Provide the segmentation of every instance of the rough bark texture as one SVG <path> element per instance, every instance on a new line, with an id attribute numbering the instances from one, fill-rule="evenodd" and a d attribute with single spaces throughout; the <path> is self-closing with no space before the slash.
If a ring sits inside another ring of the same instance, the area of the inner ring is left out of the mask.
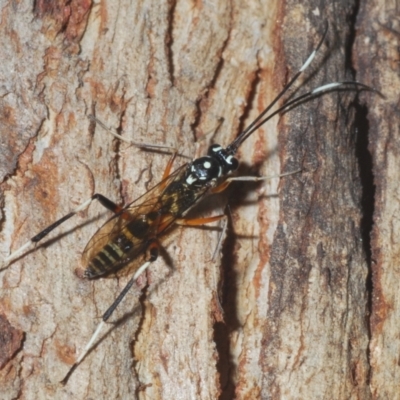
<path id="1" fill-rule="evenodd" d="M 400 342 L 399 338 L 400 324 L 400 299 L 398 287 L 400 279 L 399 256 L 400 209 L 399 174 L 400 169 L 399 120 L 400 57 L 399 49 L 400 35 L 400 7 L 398 2 L 392 1 L 385 2 L 371 1 L 360 7 L 360 17 L 357 27 L 359 34 L 356 44 L 355 59 L 355 66 L 359 73 L 356 78 L 373 86 L 383 92 L 387 99 L 380 99 L 372 95 L 368 101 L 368 122 L 369 144 L 373 162 L 368 172 L 373 180 L 373 194 L 375 200 L 372 206 L 373 216 L 373 225 L 370 256 L 372 293 L 370 298 L 371 306 L 371 316 L 370 320 L 371 340 L 369 345 L 371 369 L 370 385 L 373 399 L 400 399 Z"/>
<path id="2" fill-rule="evenodd" d="M 129 278 L 125 277 L 83 281 L 74 272 L 87 241 L 109 215 L 96 204 L 55 231 L 42 247 L 30 252 L 1 272 L 0 316 L 7 331 L 0 338 L 3 367 L 0 371 L 1 398 L 48 399 L 342 399 L 397 398 L 398 350 L 398 303 L 392 259 L 396 256 L 396 179 L 389 190 L 388 170 L 397 171 L 395 137 L 395 99 L 388 115 L 377 115 L 385 103 L 378 97 L 336 91 L 300 106 L 281 117 L 273 119 L 244 143 L 239 153 L 242 175 L 270 175 L 302 169 L 300 173 L 262 183 L 232 185 L 224 196 L 229 201 L 232 218 L 221 252 L 215 261 L 210 261 L 220 233 L 212 229 L 176 229 L 162 256 L 120 306 L 98 344 L 75 371 L 65 387 L 59 384 L 106 310 Z M 368 39 L 381 46 L 369 23 L 372 8 L 359 11 L 353 2 L 232 1 L 194 2 L 57 0 L 1 3 L 0 96 L 2 220 L 0 242 L 4 256 L 98 191 L 123 205 L 133 200 L 159 181 L 169 157 L 121 143 L 86 118 L 91 113 L 133 141 L 172 145 L 188 156 L 204 154 L 210 142 L 226 145 L 267 106 L 304 61 L 321 37 L 325 21 L 329 22 L 328 37 L 298 93 L 330 81 L 357 79 L 380 89 L 377 71 L 395 75 L 399 66 L 373 57 Z M 366 98 L 375 105 L 371 125 L 377 197 L 372 254 L 369 237 L 372 226 L 373 185 L 367 147 Z M 215 195 L 192 215 L 220 214 L 225 204 Z M 398 41 L 396 34 L 376 25 L 382 41 Z M 369 339 L 369 306 L 372 298 L 372 343 Z M 354 39 L 357 43 L 357 65 L 352 65 Z M 368 272 L 372 264 L 373 286 L 369 285 Z M 363 35 L 358 40 L 355 20 Z M 385 118 L 385 134 L 380 128 Z"/>

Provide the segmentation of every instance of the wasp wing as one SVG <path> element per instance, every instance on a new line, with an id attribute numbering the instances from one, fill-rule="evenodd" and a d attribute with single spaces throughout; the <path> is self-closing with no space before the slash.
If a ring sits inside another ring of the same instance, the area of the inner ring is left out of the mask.
<path id="1" fill-rule="evenodd" d="M 170 175 L 140 197 L 135 200 L 113 216 L 94 234 L 84 249 L 82 257 L 82 262 L 86 267 L 85 276 L 92 278 L 111 272 L 114 272 L 136 259 L 141 262 L 139 254 L 144 252 L 147 240 L 157 235 L 159 229 L 160 219 L 156 219 L 148 226 L 140 232 L 141 222 L 150 214 L 158 211 L 162 205 L 160 200 L 161 196 L 167 187 L 173 182 L 181 179 L 187 167 L 186 163 L 176 170 Z M 162 219 L 164 225 L 168 220 L 168 225 L 172 224 L 175 219 L 172 215 L 165 215 Z M 98 264 L 98 268 L 93 266 L 94 261 Z M 132 226 L 136 230 L 132 236 Z M 122 255 L 120 248 L 124 246 Z"/>

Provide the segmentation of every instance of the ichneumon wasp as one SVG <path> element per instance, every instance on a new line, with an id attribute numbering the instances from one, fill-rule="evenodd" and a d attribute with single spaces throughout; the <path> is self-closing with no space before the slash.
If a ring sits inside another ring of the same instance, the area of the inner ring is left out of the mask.
<path id="1" fill-rule="evenodd" d="M 327 29 L 317 46 L 298 71 L 278 95 L 259 116 L 226 147 L 214 144 L 209 147 L 207 155 L 193 160 L 172 172 L 173 163 L 176 157 L 175 152 L 168 163 L 160 183 L 131 203 L 124 207 L 119 206 L 101 194 L 95 194 L 89 199 L 73 211 L 52 224 L 33 237 L 24 245 L 9 255 L 3 262 L 3 268 L 19 257 L 30 247 L 39 242 L 58 226 L 79 212 L 87 208 L 93 200 L 97 200 L 114 214 L 92 237 L 83 252 L 83 261 L 86 266 L 84 277 L 91 279 L 118 270 L 131 263 L 138 263 L 135 272 L 119 295 L 104 314 L 100 323 L 82 352 L 63 380 L 64 384 L 92 347 L 105 323 L 131 288 L 136 280 L 159 256 L 160 241 L 165 234 L 176 225 L 197 226 L 217 221 L 224 216 L 219 215 L 206 218 L 186 219 L 185 214 L 207 194 L 222 192 L 233 180 L 262 180 L 266 177 L 231 177 L 240 164 L 235 156 L 241 144 L 265 123 L 276 115 L 286 111 L 324 92 L 338 88 L 359 88 L 369 90 L 374 89 L 357 82 L 336 82 L 325 85 L 287 101 L 275 111 L 269 113 L 276 104 L 311 63 L 322 44 L 327 33 Z"/>

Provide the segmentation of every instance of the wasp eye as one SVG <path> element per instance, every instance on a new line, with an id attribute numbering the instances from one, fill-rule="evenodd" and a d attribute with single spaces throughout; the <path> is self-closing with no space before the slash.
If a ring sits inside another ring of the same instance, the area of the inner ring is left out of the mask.
<path id="1" fill-rule="evenodd" d="M 230 171 L 234 171 L 238 169 L 239 165 L 239 162 L 235 157 L 231 156 L 227 158 L 227 162 L 229 165 L 229 167 Z"/>

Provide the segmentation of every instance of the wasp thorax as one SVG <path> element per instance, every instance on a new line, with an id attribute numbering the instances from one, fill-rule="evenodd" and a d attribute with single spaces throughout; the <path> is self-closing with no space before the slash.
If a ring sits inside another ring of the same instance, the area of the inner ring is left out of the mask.
<path id="1" fill-rule="evenodd" d="M 225 149 L 216 144 L 209 147 L 208 154 L 207 156 L 199 158 L 193 161 L 188 171 L 186 179 L 186 183 L 190 185 L 200 186 L 210 182 L 216 182 L 219 178 L 227 175 L 237 169 L 239 164 L 236 158 Z"/>
<path id="2" fill-rule="evenodd" d="M 216 180 L 221 176 L 221 167 L 217 159 L 207 156 L 194 160 L 188 172 L 189 173 L 185 181 L 190 185 L 202 185 L 211 181 Z"/>

